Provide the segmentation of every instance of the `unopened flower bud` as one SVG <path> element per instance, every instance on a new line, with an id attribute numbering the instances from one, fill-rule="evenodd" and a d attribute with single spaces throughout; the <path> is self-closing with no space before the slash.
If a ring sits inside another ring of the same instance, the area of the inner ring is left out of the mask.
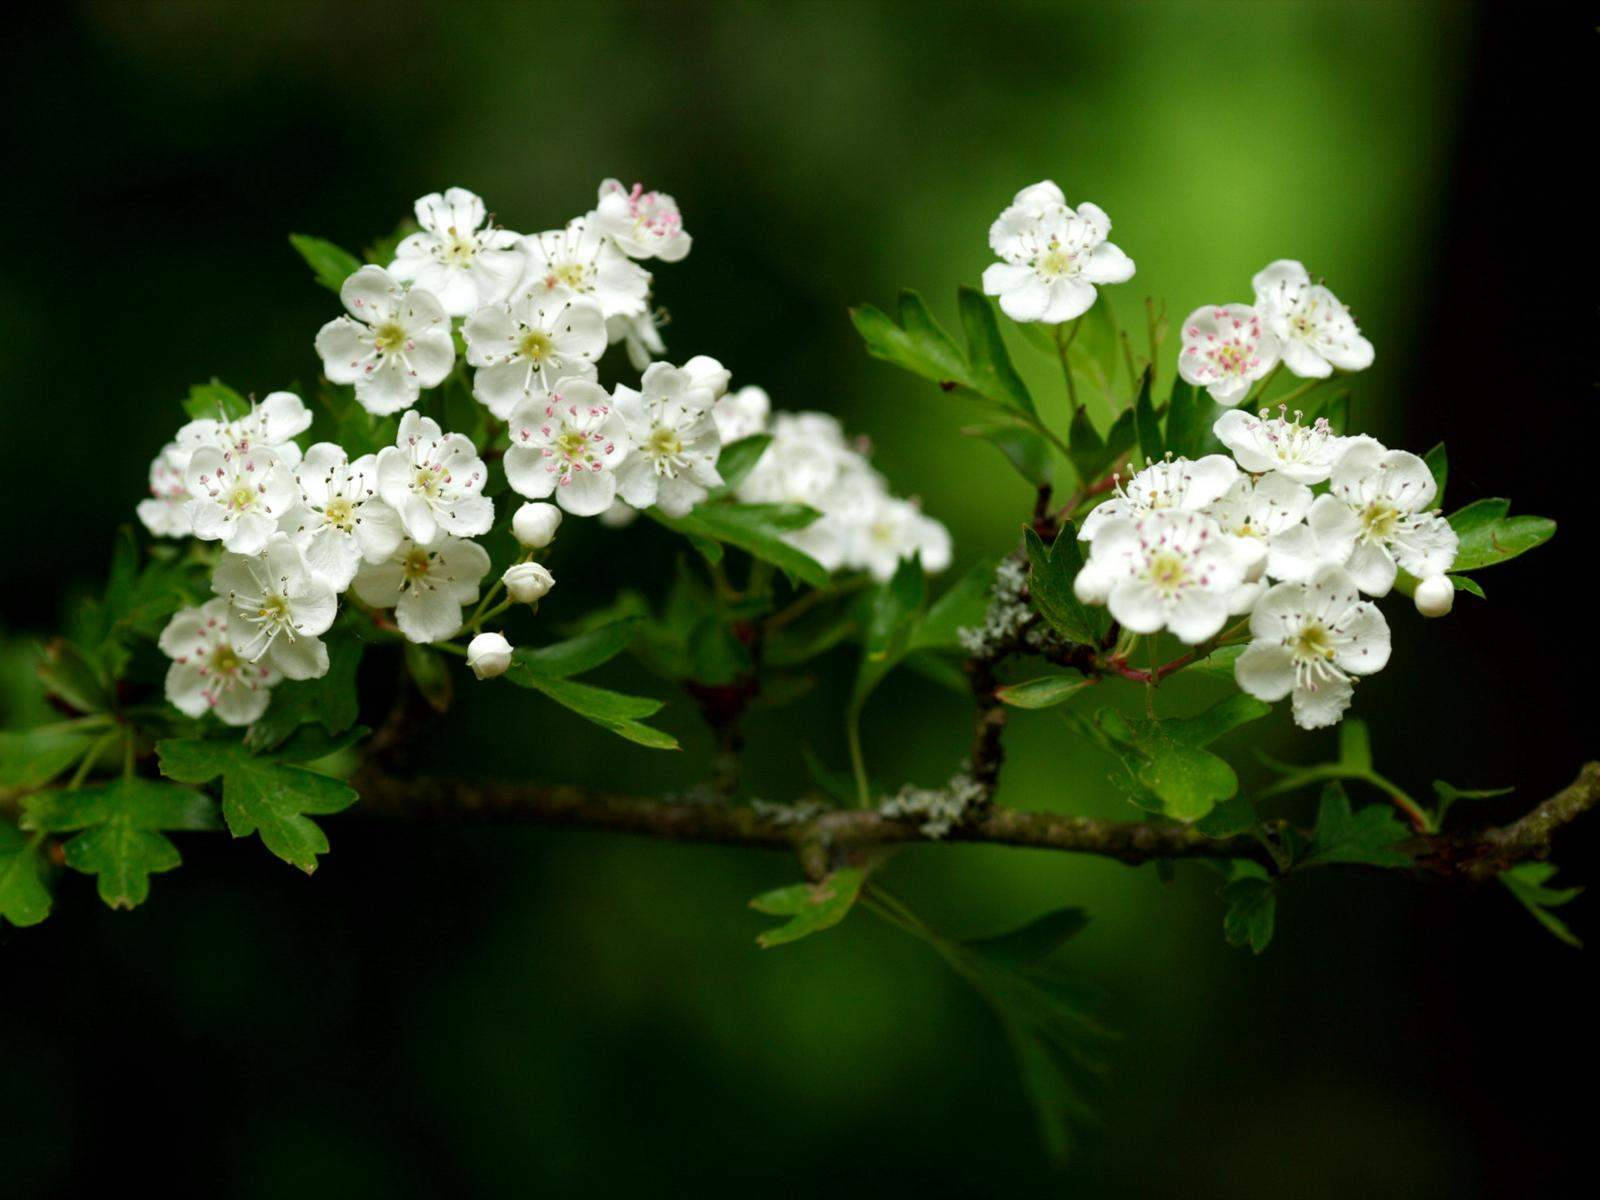
<path id="1" fill-rule="evenodd" d="M 1447 576 L 1441 574 L 1419 580 L 1412 597 L 1418 612 L 1425 617 L 1441 617 L 1449 613 L 1453 606 L 1455 590 L 1453 583 Z"/>
<path id="2" fill-rule="evenodd" d="M 534 604 L 553 588 L 555 581 L 548 569 L 536 562 L 517 563 L 507 569 L 502 577 L 502 581 L 511 599 L 519 603 Z"/>
<path id="3" fill-rule="evenodd" d="M 512 646 L 500 633 L 486 632 L 473 637 L 467 648 L 467 664 L 479 680 L 495 677 L 504 674 L 512 661 Z"/>
<path id="4" fill-rule="evenodd" d="M 1104 605 L 1107 601 L 1113 580 L 1109 572 L 1097 568 L 1091 563 L 1081 568 L 1074 580 L 1074 593 L 1082 603 L 1094 605 Z"/>
<path id="5" fill-rule="evenodd" d="M 530 502 L 522 505 L 513 516 L 512 531 L 518 542 L 527 548 L 536 549 L 546 547 L 551 543 L 562 520 L 563 513 L 553 504 L 542 502 Z"/>

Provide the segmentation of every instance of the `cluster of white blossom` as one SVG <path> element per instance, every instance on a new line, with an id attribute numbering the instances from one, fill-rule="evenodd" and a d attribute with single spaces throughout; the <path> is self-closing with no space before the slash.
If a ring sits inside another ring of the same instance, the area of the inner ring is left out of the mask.
<path id="1" fill-rule="evenodd" d="M 1219 636 L 1230 617 L 1249 615 L 1250 644 L 1236 661 L 1236 680 L 1246 692 L 1271 702 L 1292 694 L 1295 721 L 1306 729 L 1340 721 L 1351 700 L 1353 679 L 1382 669 L 1390 655 L 1389 627 L 1377 607 L 1364 598 L 1388 595 L 1401 568 L 1419 579 L 1413 599 L 1424 616 L 1441 616 L 1451 608 L 1454 587 L 1444 574 L 1455 561 L 1458 536 L 1431 505 L 1438 489 L 1427 465 L 1413 453 L 1387 449 L 1369 436 L 1338 437 L 1323 419 L 1302 425 L 1301 414 L 1253 415 L 1237 408 L 1220 416 L 1213 431 L 1232 454 L 1149 463 L 1088 514 L 1079 533 L 1091 549 L 1074 587 L 1083 602 L 1107 605 L 1124 630 L 1143 635 L 1165 630 L 1193 645 Z"/>
<path id="2" fill-rule="evenodd" d="M 138 516 L 153 534 L 221 543 L 211 602 L 176 615 L 160 642 L 171 659 L 167 696 L 182 711 L 244 725 L 262 715 L 277 680 L 316 678 L 329 669 L 324 635 L 347 591 L 364 605 L 391 612 L 400 635 L 419 644 L 452 640 L 469 622 L 463 607 L 478 602 L 491 559 L 477 541 L 495 522 L 484 456 L 466 433 L 450 432 L 414 406 L 458 370 L 457 345 L 464 346 L 474 396 L 488 411 L 509 487 L 530 501 L 513 516 L 512 531 L 527 553 L 499 577 L 510 602 L 536 604 L 556 582 L 532 552 L 550 544 L 563 513 L 612 519 L 652 506 L 682 517 L 723 482 L 717 465 L 724 443 L 766 426 L 765 394 L 757 421 L 728 430 L 728 415 L 749 410 L 756 388 L 725 396 L 730 374 L 714 359 L 697 355 L 679 367 L 653 359 L 664 351 L 652 309 L 652 276 L 638 260 L 680 261 L 692 245 L 673 197 L 606 180 L 593 210 L 558 229 L 525 236 L 495 225 L 480 197 L 459 187 L 426 196 L 414 205 L 418 230 L 400 241 L 388 266 L 365 265 L 348 274 L 339 291 L 345 313 L 324 324 L 314 343 L 329 382 L 351 386 L 356 403 L 377 418 L 400 413 L 394 445 L 354 458 L 335 443 L 298 444 L 313 418 L 297 395 L 275 392 L 240 417 L 192 420 L 155 458 Z M 820 488 L 762 497 L 818 504 L 821 530 L 794 535 L 831 568 L 852 566 L 886 577 L 900 558 L 921 549 L 930 570 L 949 563 L 949 536 L 886 486 L 825 418 L 808 417 L 831 469 Z M 505 672 L 513 650 L 502 634 L 482 631 L 467 646 L 467 663 L 481 678 Z M 598 383 L 597 360 L 619 342 L 642 377 L 637 388 Z M 793 430 L 775 442 L 754 474 L 773 493 L 796 436 Z M 841 485 L 847 464 L 855 489 L 847 498 Z"/>

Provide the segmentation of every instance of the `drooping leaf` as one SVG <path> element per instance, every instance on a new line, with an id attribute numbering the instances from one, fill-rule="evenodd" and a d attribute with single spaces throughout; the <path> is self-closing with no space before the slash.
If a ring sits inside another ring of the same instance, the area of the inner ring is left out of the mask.
<path id="1" fill-rule="evenodd" d="M 670 734 L 643 723 L 644 718 L 652 716 L 664 706 L 659 700 L 620 693 L 559 676 L 542 674 L 528 666 L 526 659 L 519 663 L 515 656 L 506 677 L 513 682 L 540 692 L 558 704 L 629 741 L 653 749 L 678 749 L 678 743 Z"/>
<path id="2" fill-rule="evenodd" d="M 513 670 L 523 669 L 548 678 L 564 678 L 590 671 L 608 662 L 627 649 L 640 630 L 642 622 L 637 619 L 621 619 L 599 626 L 570 639 L 537 647 L 519 647 L 513 654 Z"/>
<path id="3" fill-rule="evenodd" d="M 0 916 L 15 926 L 22 927 L 38 924 L 49 915 L 52 899 L 44 880 L 45 867 L 37 844 L 9 823 L 0 820 Z"/>
<path id="4" fill-rule="evenodd" d="M 71 767 L 93 746 L 99 733 L 45 728 L 33 730 L 0 731 L 0 789 L 28 790 L 42 786 Z"/>
<path id="5" fill-rule="evenodd" d="M 764 949 L 788 943 L 832 927 L 843 920 L 857 900 L 866 877 L 864 869 L 851 867 L 835 870 L 818 883 L 801 883 L 773 890 L 757 896 L 750 901 L 750 907 L 763 914 L 789 917 L 788 922 L 759 934 L 756 942 Z"/>
<path id="6" fill-rule="evenodd" d="M 1316 823 L 1307 852 L 1301 860 L 1303 866 L 1353 863 L 1384 867 L 1408 867 L 1413 859 L 1399 845 L 1410 836 L 1411 830 L 1396 817 L 1393 809 L 1386 804 L 1372 804 L 1353 813 L 1343 785 L 1336 780 L 1325 783 L 1319 805 Z"/>
<path id="7" fill-rule="evenodd" d="M 111 682 L 92 658 L 79 646 L 64 638 L 54 638 L 43 647 L 43 652 L 36 668 L 39 678 L 48 693 L 58 698 L 71 708 L 85 714 L 104 712 L 112 706 Z"/>
<path id="8" fill-rule="evenodd" d="M 51 833 L 77 832 L 63 847 L 67 866 L 97 877 L 99 896 L 111 908 L 132 908 L 148 899 L 151 874 L 168 871 L 182 864 L 179 852 L 163 831 L 211 830 L 220 827 L 213 802 L 201 793 L 171 783 L 128 777 L 90 788 L 42 793 L 27 799 L 23 824 L 28 828 Z"/>
<path id="9" fill-rule="evenodd" d="M 983 439 L 994 445 L 1028 482 L 1036 487 L 1050 483 L 1053 477 L 1053 463 L 1050 445 L 1041 435 L 1026 425 L 1006 418 L 975 423 L 962 429 L 962 435 Z"/>
<path id="10" fill-rule="evenodd" d="M 1557 523 L 1547 518 L 1532 516 L 1508 517 L 1509 501 L 1502 499 L 1481 499 L 1450 515 L 1448 519 L 1460 541 L 1457 557 L 1451 568 L 1453 572 L 1476 570 L 1509 560 L 1548 541 L 1555 533 Z"/>
<path id="11" fill-rule="evenodd" d="M 1222 888 L 1220 894 L 1228 906 L 1224 919 L 1224 933 L 1227 944 L 1237 947 L 1249 946 L 1253 953 L 1259 955 L 1266 949 L 1274 933 L 1276 898 L 1275 883 L 1254 863 L 1240 862 L 1235 865 L 1235 877 Z"/>
<path id="12" fill-rule="evenodd" d="M 912 644 L 914 628 L 920 620 L 926 596 L 926 585 L 919 555 L 900 562 L 894 575 L 873 591 L 863 644 L 863 651 L 849 710 L 857 714 L 879 682 L 905 657 Z"/>
<path id="13" fill-rule="evenodd" d="M 273 854 L 309 873 L 316 869 L 318 856 L 328 851 L 327 838 L 310 816 L 338 813 L 357 801 L 357 793 L 342 782 L 278 758 L 253 754 L 240 740 L 169 739 L 156 744 L 163 774 L 176 781 L 197 784 L 222 779 L 222 811 L 229 830 L 237 838 L 256 833 Z"/>
<path id="14" fill-rule="evenodd" d="M 986 938 L 968 940 L 964 945 L 998 965 L 1015 971 L 1033 966 L 1053 953 L 1087 926 L 1089 917 L 1085 908 L 1067 907 L 1049 912 L 1012 931 Z"/>
<path id="15" fill-rule="evenodd" d="M 996 688 L 995 696 L 1009 706 L 1025 709 L 1039 709 L 1057 706 L 1096 682 L 1076 673 L 1040 677 Z"/>
<path id="16" fill-rule="evenodd" d="M 1070 458 L 1082 484 L 1086 485 L 1098 482 L 1122 456 L 1132 451 L 1137 441 L 1137 434 L 1134 411 L 1130 408 L 1123 411 L 1103 436 L 1098 432 L 1085 408 L 1080 408 L 1073 417 L 1069 434 Z"/>
<path id="17" fill-rule="evenodd" d="M 653 519 L 695 541 L 698 549 L 701 542 L 732 545 L 778 567 L 791 579 L 817 587 L 827 586 L 830 573 L 814 559 L 784 541 L 782 535 L 806 527 L 821 514 L 802 505 L 707 503 L 682 517 L 671 517 L 653 508 L 647 511 Z M 720 561 L 719 550 L 711 561 Z"/>
<path id="18" fill-rule="evenodd" d="M 1547 862 L 1530 862 L 1517 865 L 1501 873 L 1498 878 L 1534 918 L 1559 940 L 1575 948 L 1582 948 L 1582 942 L 1561 919 L 1549 910 L 1568 904 L 1584 890 L 1580 887 L 1564 888 L 1552 888 L 1545 886 L 1557 871 L 1557 867 Z"/>
<path id="19" fill-rule="evenodd" d="M 1068 521 L 1063 523 L 1053 544 L 1047 549 L 1036 532 L 1030 528 L 1024 533 L 1030 565 L 1029 588 L 1033 606 L 1057 632 L 1073 643 L 1097 645 L 1110 627 L 1109 614 L 1102 608 L 1084 605 L 1072 590 L 1075 579 L 1084 562 L 1075 526 Z"/>
<path id="20" fill-rule="evenodd" d="M 340 292 L 344 281 L 362 266 L 362 262 L 353 255 L 327 240 L 304 234 L 291 234 L 289 238 L 292 245 L 311 269 L 317 281 L 336 294 Z"/>

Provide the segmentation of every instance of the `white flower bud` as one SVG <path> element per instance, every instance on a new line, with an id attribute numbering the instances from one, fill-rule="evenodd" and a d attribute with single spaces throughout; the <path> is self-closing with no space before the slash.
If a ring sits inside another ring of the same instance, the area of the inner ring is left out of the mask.
<path id="1" fill-rule="evenodd" d="M 1440 574 L 1420 580 L 1416 586 L 1413 597 L 1418 612 L 1425 617 L 1441 617 L 1449 613 L 1453 606 L 1455 589 L 1453 583 L 1447 576 Z"/>
<path id="2" fill-rule="evenodd" d="M 553 504 L 542 502 L 530 502 L 522 505 L 513 516 L 512 531 L 518 542 L 527 548 L 536 549 L 548 546 L 552 541 L 563 518 L 561 510 Z"/>
<path id="3" fill-rule="evenodd" d="M 495 677 L 504 674 L 512 661 L 512 646 L 500 633 L 486 632 L 479 634 L 472 639 L 467 648 L 467 664 L 479 680 Z"/>
<path id="4" fill-rule="evenodd" d="M 1092 564 L 1085 564 L 1079 571 L 1074 580 L 1074 593 L 1082 603 L 1094 605 L 1105 605 L 1114 581 L 1110 572 L 1097 568 Z"/>
<path id="5" fill-rule="evenodd" d="M 543 597 L 553 588 L 555 581 L 549 570 L 539 563 L 529 562 L 515 564 L 507 569 L 501 578 L 511 600 L 521 603 L 534 604 Z"/>

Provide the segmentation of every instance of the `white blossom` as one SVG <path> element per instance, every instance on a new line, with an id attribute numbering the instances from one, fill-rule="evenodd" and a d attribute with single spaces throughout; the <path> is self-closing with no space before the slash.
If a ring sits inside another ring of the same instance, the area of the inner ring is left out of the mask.
<path id="1" fill-rule="evenodd" d="M 355 385 L 356 400 L 368 411 L 379 416 L 400 411 L 416 403 L 421 389 L 437 386 L 449 375 L 455 355 L 448 314 L 434 295 L 420 286 L 406 289 L 380 267 L 368 265 L 353 273 L 341 287 L 341 298 L 349 314 L 330 321 L 318 333 L 315 346 L 330 382 Z"/>
<path id="2" fill-rule="evenodd" d="M 1278 338 L 1264 329 L 1259 312 L 1244 304 L 1201 307 L 1188 316 L 1181 327 L 1181 347 L 1177 366 L 1181 378 L 1192 385 L 1205 387 L 1216 403 L 1231 407 L 1244 399 L 1255 382 L 1268 374 L 1279 360 Z"/>
<path id="3" fill-rule="evenodd" d="M 552 495 L 561 508 L 576 516 L 594 516 L 608 509 L 617 493 L 616 469 L 625 461 L 630 445 L 626 428 L 604 389 L 589 380 L 561 380 L 547 399 L 524 401 L 514 410 L 509 423 L 510 447 L 505 454 L 504 466 L 511 488 L 529 499 L 543 499 Z"/>
<path id="4" fill-rule="evenodd" d="M 657 358 L 665 353 L 665 345 L 659 333 L 657 314 L 648 308 L 648 295 L 646 310 L 633 316 L 617 315 L 606 318 L 607 344 L 623 343 L 630 364 L 637 371 L 642 372 Z"/>
<path id="5" fill-rule="evenodd" d="M 441 536 L 470 537 L 488 532 L 493 520 L 493 502 L 482 494 L 487 478 L 487 470 L 470 438 L 460 433 L 444 434 L 436 422 L 411 410 L 401 416 L 395 446 L 384 448 L 377 456 L 377 488 L 381 499 L 396 511 L 408 537 L 422 546 L 433 545 Z"/>
<path id="6" fill-rule="evenodd" d="M 319 636 L 331 626 L 338 606 L 333 590 L 314 575 L 288 534 L 274 533 L 259 554 L 224 553 L 212 577 L 212 591 L 227 602 L 228 637 L 235 651 L 251 662 L 263 664 L 292 680 L 320 677 L 328 671 L 328 651 Z"/>
<path id="7" fill-rule="evenodd" d="M 1239 408 L 1223 413 L 1214 424 L 1213 433 L 1233 454 L 1241 467 L 1253 473 L 1275 471 L 1299 483 L 1312 484 L 1326 481 L 1348 440 L 1336 434 L 1326 418 L 1318 418 L 1310 425 L 1301 424 L 1302 413 L 1297 411 L 1291 420 L 1285 406 L 1280 406 L 1279 417 L 1270 417 L 1268 408 L 1254 415 Z"/>
<path id="8" fill-rule="evenodd" d="M 1337 566 L 1324 566 L 1309 582 L 1283 582 L 1268 590 L 1251 613 L 1251 642 L 1235 663 L 1236 681 L 1245 692 L 1270 703 L 1291 694 L 1294 719 L 1302 729 L 1315 729 L 1338 723 L 1351 702 L 1353 677 L 1375 673 L 1388 662 L 1391 647 L 1388 625 L 1375 605 L 1360 599 L 1356 584 L 1347 571 Z"/>
<path id="9" fill-rule="evenodd" d="M 1448 614 L 1453 607 L 1455 590 L 1454 584 L 1448 576 L 1441 574 L 1419 580 L 1413 594 L 1413 600 L 1416 608 L 1420 615 L 1430 618 L 1441 617 Z"/>
<path id="10" fill-rule="evenodd" d="M 1388 450 L 1372 438 L 1352 438 L 1332 471 L 1329 494 L 1345 504 L 1358 522 L 1355 546 L 1346 565 L 1360 590 L 1379 598 L 1392 588 L 1399 567 L 1420 579 L 1441 574 L 1453 565 L 1459 545 L 1457 534 L 1443 517 L 1429 509 L 1437 492 L 1436 483 L 1424 460 L 1406 451 Z"/>
<path id="11" fill-rule="evenodd" d="M 696 355 L 688 360 L 681 369 L 688 378 L 691 387 L 697 388 L 708 392 L 714 402 L 724 396 L 731 380 L 731 372 L 717 359 L 704 355 Z"/>
<path id="12" fill-rule="evenodd" d="M 525 399 L 544 397 L 559 378 L 595 379 L 596 362 L 607 346 L 606 322 L 596 301 L 558 289 L 525 293 L 508 302 L 479 309 L 465 321 L 461 330 L 467 345 L 467 362 L 476 368 L 474 394 L 498 419 L 506 420 L 516 404 Z"/>
<path id="13" fill-rule="evenodd" d="M 160 537 L 183 537 L 192 534 L 192 524 L 187 513 L 190 496 L 186 479 L 186 470 L 191 453 L 175 441 L 167 444 L 151 463 L 148 476 L 150 497 L 139 502 L 136 512 L 140 520 L 152 535 Z"/>
<path id="14" fill-rule="evenodd" d="M 1344 566 L 1349 560 L 1360 531 L 1360 522 L 1348 506 L 1332 495 L 1325 494 L 1316 497 L 1306 515 L 1305 521 L 1285 529 L 1269 541 L 1266 573 L 1276 580 L 1306 582 L 1325 566 Z"/>
<path id="15" fill-rule="evenodd" d="M 526 237 L 520 243 L 527 259 L 525 271 L 517 290 L 543 294 L 563 288 L 595 300 L 608 320 L 615 317 L 637 317 L 646 312 L 650 281 L 649 273 L 630 260 L 588 220 L 577 217 L 564 228 Z"/>
<path id="16" fill-rule="evenodd" d="M 421 230 L 399 242 L 389 273 L 434 296 L 450 316 L 463 316 L 484 305 L 496 304 L 506 299 L 520 277 L 524 264 L 518 234 L 489 225 L 483 200 L 463 188 L 450 188 L 442 194 L 432 193 L 417 200 L 414 211 Z"/>
<path id="17" fill-rule="evenodd" d="M 520 544 L 530 549 L 540 549 L 550 545 L 564 517 L 560 508 L 546 502 L 528 502 L 520 506 L 513 515 L 512 527 L 513 535 Z"/>
<path id="18" fill-rule="evenodd" d="M 502 575 L 502 581 L 510 598 L 517 603 L 534 604 L 544 597 L 554 587 L 555 579 L 546 567 L 536 562 L 525 562 L 511 565 Z"/>
<path id="19" fill-rule="evenodd" d="M 190 454 L 185 478 L 190 498 L 186 511 L 194 536 L 204 541 L 220 541 L 230 552 L 247 555 L 259 553 L 298 500 L 298 488 L 290 469 L 272 449 L 262 446 L 244 448 L 204 445 Z"/>
<path id="20" fill-rule="evenodd" d="M 1097 285 L 1125 282 L 1134 276 L 1134 261 L 1107 239 L 1112 223 L 1097 205 L 1086 203 L 1070 208 L 1056 184 L 1046 181 L 1022 190 L 992 226 L 988 237 L 991 248 L 1002 261 L 986 268 L 982 279 L 984 293 L 998 297 L 1002 311 L 1018 322 L 1062 323 L 1082 315 L 1095 303 Z"/>
<path id="21" fill-rule="evenodd" d="M 466 660 L 468 666 L 479 680 L 497 677 L 505 673 L 512 663 L 513 649 L 509 642 L 502 634 L 494 632 L 483 632 L 472 638 L 467 647 Z"/>
<path id="22" fill-rule="evenodd" d="M 1258 478 L 1242 474 L 1220 498 L 1202 510 L 1217 522 L 1223 534 L 1231 539 L 1237 556 L 1244 565 L 1247 580 L 1258 578 L 1268 562 L 1270 541 L 1303 522 L 1313 503 L 1313 496 L 1309 487 L 1277 473 L 1267 473 Z"/>
<path id="23" fill-rule="evenodd" d="M 855 525 L 854 536 L 847 550 L 847 561 L 869 572 L 875 580 L 882 582 L 891 578 L 902 560 L 920 554 L 922 568 L 929 573 L 941 572 L 949 566 L 952 558 L 952 539 L 944 525 L 922 513 L 918 503 L 882 493 L 872 499 L 869 512 Z"/>
<path id="24" fill-rule="evenodd" d="M 171 618 L 158 639 L 159 649 L 173 660 L 165 679 L 165 698 L 187 716 L 198 718 L 210 710 L 227 726 L 249 725 L 264 713 L 270 700 L 270 688 L 282 678 L 269 664 L 249 662 L 236 651 L 228 637 L 229 608 L 225 600 L 216 596 L 200 606 L 182 609 Z"/>
<path id="25" fill-rule="evenodd" d="M 618 493 L 630 505 L 641 510 L 655 505 L 670 516 L 683 516 L 707 495 L 707 490 L 723 483 L 715 465 L 722 445 L 711 412 L 715 392 L 698 384 L 689 371 L 664 363 L 654 363 L 645 371 L 638 391 L 619 385 L 615 392 L 615 408 L 627 431 L 631 449 L 616 471 Z"/>
<path id="26" fill-rule="evenodd" d="M 300 492 L 300 501 L 288 523 L 311 571 L 338 594 L 347 589 L 361 561 L 375 562 L 391 556 L 404 532 L 397 512 L 379 497 L 377 489 L 377 457 L 369 453 L 351 461 L 345 451 L 336 444 L 323 442 L 312 445 L 295 473 Z"/>
<path id="27" fill-rule="evenodd" d="M 1147 634 L 1166 628 L 1187 644 L 1197 644 L 1220 632 L 1230 612 L 1230 602 L 1244 579 L 1244 566 L 1215 521 L 1199 512 L 1156 510 L 1137 518 L 1119 517 L 1100 523 L 1091 544 L 1089 559 L 1075 578 L 1075 591 L 1085 603 L 1105 604 L 1121 626 L 1134 633 Z"/>
<path id="28" fill-rule="evenodd" d="M 1325 378 L 1334 370 L 1357 371 L 1370 367 L 1374 356 L 1372 344 L 1362 336 L 1348 310 L 1325 286 L 1313 283 L 1303 264 L 1293 260 L 1276 260 L 1254 276 L 1255 308 L 1261 313 L 1267 330 L 1279 340 L 1283 363 L 1298 377 Z"/>
<path id="29" fill-rule="evenodd" d="M 1199 511 L 1221 498 L 1240 475 L 1236 464 L 1224 455 L 1208 455 L 1198 459 L 1174 458 L 1148 464 L 1125 481 L 1118 480 L 1113 495 L 1086 514 L 1078 532 L 1078 540 L 1091 540 L 1104 522 L 1122 517 L 1137 518 L 1147 513 L 1160 510 Z"/>
<path id="30" fill-rule="evenodd" d="M 771 406 L 768 394 L 759 386 L 747 385 L 718 399 L 711 411 L 724 445 L 766 431 Z"/>
<path id="31" fill-rule="evenodd" d="M 402 539 L 393 554 L 382 562 L 363 564 L 353 580 L 352 589 L 363 602 L 378 608 L 393 608 L 400 632 L 412 642 L 425 643 L 447 640 L 460 631 L 463 623 L 462 606 L 478 600 L 481 581 L 491 567 L 489 555 L 475 542 L 447 536 L 427 547 L 408 538 Z"/>
<path id="32" fill-rule="evenodd" d="M 593 220 L 599 230 L 614 240 L 629 257 L 637 259 L 657 258 L 665 262 L 678 262 L 688 254 L 693 240 L 684 229 L 676 201 L 668 194 L 657 192 L 645 192 L 638 182 L 630 190 L 614 179 L 607 179 L 600 186 Z"/>

